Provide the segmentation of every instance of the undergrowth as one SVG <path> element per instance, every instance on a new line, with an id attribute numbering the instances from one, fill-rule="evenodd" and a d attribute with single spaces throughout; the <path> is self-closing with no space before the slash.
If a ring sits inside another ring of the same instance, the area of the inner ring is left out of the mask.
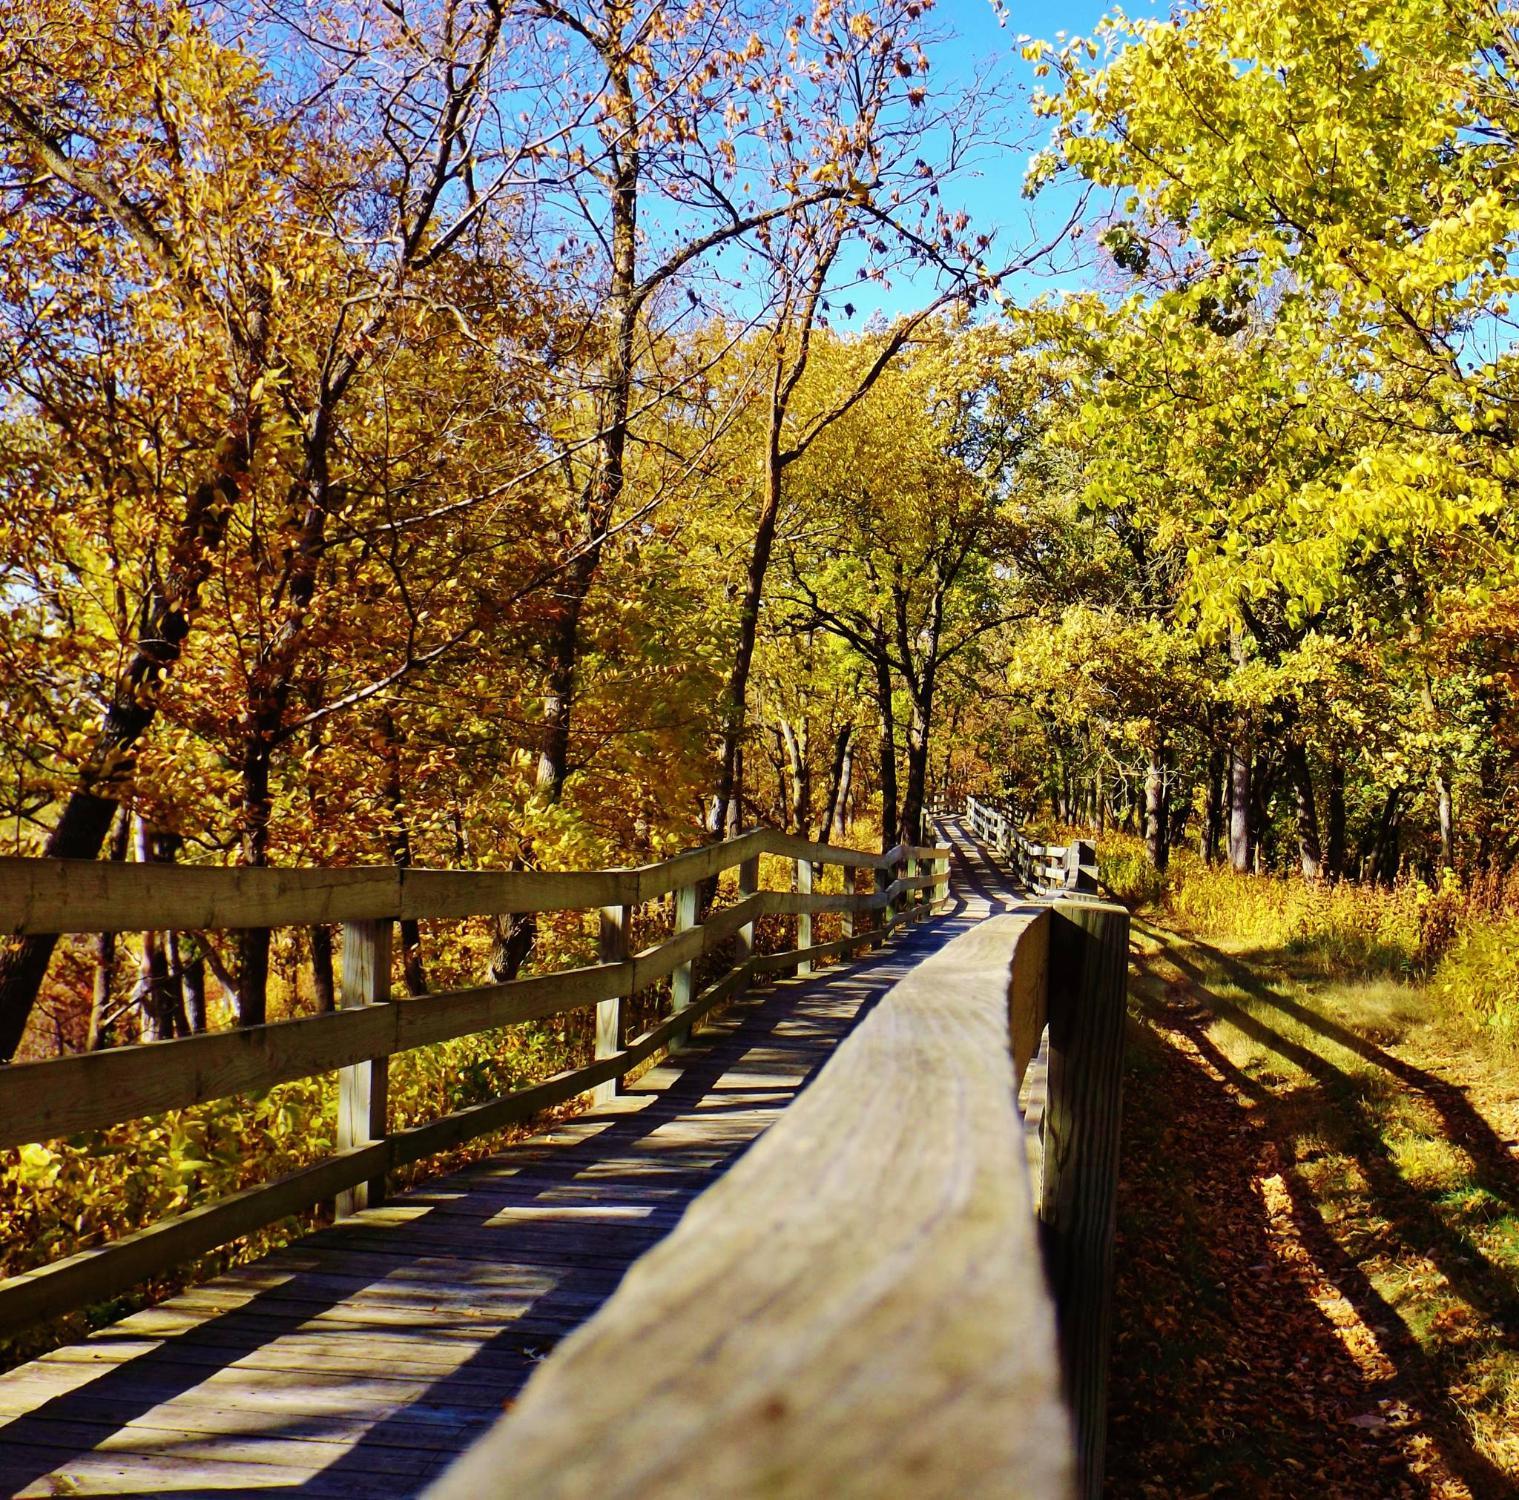
<path id="1" fill-rule="evenodd" d="M 1099 869 L 1105 892 L 1134 909 L 1154 912 L 1196 934 L 1234 947 L 1277 954 L 1326 977 L 1396 978 L 1416 985 L 1441 1016 L 1503 1049 L 1519 1049 L 1519 890 L 1512 879 L 1486 873 L 1463 882 L 1450 875 L 1437 887 L 1409 875 L 1390 886 L 1307 881 L 1295 876 L 1243 874 L 1207 865 L 1192 851 L 1175 851 L 1169 871 L 1160 874 L 1150 865 L 1142 839 L 1108 832 L 1098 842 Z"/>

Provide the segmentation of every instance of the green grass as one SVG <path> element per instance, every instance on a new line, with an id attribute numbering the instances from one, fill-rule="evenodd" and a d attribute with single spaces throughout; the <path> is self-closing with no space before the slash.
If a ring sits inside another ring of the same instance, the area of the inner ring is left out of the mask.
<path id="1" fill-rule="evenodd" d="M 1222 938 L 1205 939 L 1141 923 L 1140 1000 L 1151 997 L 1146 1017 L 1164 1038 L 1167 1010 L 1184 996 L 1205 1052 L 1211 1047 L 1220 1071 L 1260 1119 L 1334 1244 L 1369 1288 L 1368 1306 L 1379 1302 L 1399 1318 L 1411 1342 L 1402 1373 L 1451 1429 L 1466 1431 L 1477 1454 L 1519 1485 L 1519 1155 L 1507 1148 L 1519 1130 L 1509 1054 L 1458 1026 L 1428 989 L 1376 971 L 1355 973 L 1342 944 L 1331 952 L 1278 930 L 1263 944 L 1258 912 Z"/>

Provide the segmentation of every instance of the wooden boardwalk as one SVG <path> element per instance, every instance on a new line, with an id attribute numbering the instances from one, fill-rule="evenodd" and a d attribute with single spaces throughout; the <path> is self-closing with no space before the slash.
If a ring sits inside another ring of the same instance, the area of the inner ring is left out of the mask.
<path id="1" fill-rule="evenodd" d="M 281 1490 L 312 1496 L 413 1495 L 486 1429 L 549 1349 L 607 1299 L 630 1263 L 670 1230 L 689 1202 L 729 1166 L 801 1090 L 859 1018 L 915 963 L 985 916 L 1012 906 L 997 873 L 950 823 L 945 829 L 955 845 L 952 910 L 880 953 L 754 992 L 704 1031 L 676 1064 L 657 1068 L 616 1101 L 458 1175 L 443 1178 L 0 1377 L 0 1494 L 231 1495 Z"/>

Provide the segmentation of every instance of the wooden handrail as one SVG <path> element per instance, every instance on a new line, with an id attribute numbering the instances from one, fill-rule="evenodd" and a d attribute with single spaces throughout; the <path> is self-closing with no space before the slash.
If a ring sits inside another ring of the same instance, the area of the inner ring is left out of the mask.
<path id="1" fill-rule="evenodd" d="M 1067 899 L 984 920 L 914 967 L 848 1036 L 805 1092 L 628 1273 L 610 1300 L 542 1363 L 498 1424 L 427 1493 L 428 1500 L 587 1500 L 613 1493 L 631 1500 L 672 1500 L 685 1495 L 1015 1495 L 1041 1500 L 1100 1495 L 1127 923 L 1123 908 Z M 1037 1187 L 1028 1184 L 1016 1089 L 1038 1048 L 1045 1082 Z"/>
<path id="2" fill-rule="evenodd" d="M 0 1147 L 42 1141 L 336 1070 L 340 1078 L 338 1153 L 297 1172 L 0 1283 L 0 1335 L 119 1292 L 182 1261 L 331 1197 L 344 1211 L 378 1201 L 387 1171 L 516 1122 L 591 1089 L 605 1090 L 656 1051 L 681 1040 L 705 1011 L 738 993 L 756 973 L 808 967 L 816 958 L 853 953 L 887 939 L 898 925 L 922 919 L 947 892 L 948 849 L 901 845 L 882 854 L 822 845 L 763 829 L 640 868 L 589 872 L 457 872 L 418 870 L 221 869 L 10 858 L 0 862 L 0 929 L 15 932 L 206 929 L 343 922 L 343 1008 L 329 1014 L 4 1067 L 0 1072 Z M 403 1001 L 390 1001 L 389 927 L 396 919 L 597 908 L 621 913 L 622 947 L 595 965 Z M 385 1061 L 397 1052 L 593 1005 L 597 1007 L 597 1057 L 591 1064 L 405 1131 L 386 1132 Z M 627 909 L 672 892 L 693 921 L 638 954 L 626 952 Z M 669 976 L 675 1013 L 631 1042 L 623 1040 L 622 1000 Z M 799 943 L 785 954 L 753 955 L 752 923 L 767 913 L 799 916 Z M 811 893 L 813 865 L 874 869 L 878 888 L 868 893 Z M 696 922 L 696 885 L 738 865 L 741 900 Z M 740 956 L 700 994 L 692 993 L 695 959 L 738 937 Z M 757 890 L 760 855 L 789 857 L 798 869 L 795 891 Z M 848 914 L 850 930 L 833 943 L 811 944 L 810 915 L 833 911 Z M 875 913 L 878 925 L 855 933 L 853 916 Z"/>
<path id="3" fill-rule="evenodd" d="M 910 859 L 933 860 L 946 851 L 902 844 L 882 854 L 818 844 L 769 830 L 755 830 L 718 844 L 698 848 L 648 866 L 592 871 L 443 871 L 410 867 L 316 868 L 246 868 L 0 857 L 0 931 L 16 935 L 121 931 L 189 931 L 385 920 L 422 920 L 643 904 L 681 887 L 710 879 L 762 853 L 851 868 L 893 869 Z"/>

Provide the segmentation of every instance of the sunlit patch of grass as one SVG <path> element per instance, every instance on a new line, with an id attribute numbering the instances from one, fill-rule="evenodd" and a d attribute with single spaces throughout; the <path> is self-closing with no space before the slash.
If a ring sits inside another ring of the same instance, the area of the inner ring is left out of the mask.
<path id="1" fill-rule="evenodd" d="M 1410 1186 L 1432 1194 L 1434 1203 L 1439 1206 L 1448 1205 L 1452 1198 L 1472 1190 L 1470 1159 L 1464 1153 L 1441 1136 L 1421 1131 L 1411 1131 L 1393 1126 L 1382 1132 L 1392 1162 L 1402 1177 Z"/>

